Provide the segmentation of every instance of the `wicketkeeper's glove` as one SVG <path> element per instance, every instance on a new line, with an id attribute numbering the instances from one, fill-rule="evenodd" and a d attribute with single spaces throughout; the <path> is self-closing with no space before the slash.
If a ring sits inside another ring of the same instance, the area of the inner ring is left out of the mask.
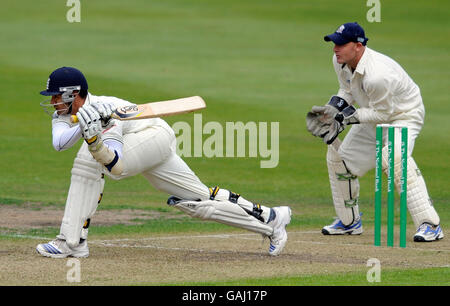
<path id="1" fill-rule="evenodd" d="M 323 106 L 313 106 L 310 112 L 307 113 L 306 122 L 308 131 L 314 136 L 322 138 L 326 144 L 331 144 L 335 139 L 344 129 L 346 116 L 340 121 L 337 119 L 341 119 L 341 114 L 348 108 L 354 108 L 347 103 L 343 98 L 336 96 L 332 96 L 329 102 Z"/>
<path id="2" fill-rule="evenodd" d="M 353 106 L 350 105 L 345 108 L 340 112 L 335 115 L 334 119 L 343 125 L 358 124 L 360 123 L 355 114 L 356 110 Z"/>

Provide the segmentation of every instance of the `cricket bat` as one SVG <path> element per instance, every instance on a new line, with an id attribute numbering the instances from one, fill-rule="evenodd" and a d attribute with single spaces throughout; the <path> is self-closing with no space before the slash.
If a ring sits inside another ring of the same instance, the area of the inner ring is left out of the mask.
<path id="1" fill-rule="evenodd" d="M 119 108 L 112 114 L 111 118 L 121 120 L 135 120 L 169 116 L 187 113 L 206 108 L 206 105 L 203 99 L 199 96 L 193 96 L 191 97 L 181 98 L 179 99 L 146 103 L 147 104 L 129 105 Z M 78 119 L 76 115 L 71 115 L 71 123 L 77 123 Z"/>

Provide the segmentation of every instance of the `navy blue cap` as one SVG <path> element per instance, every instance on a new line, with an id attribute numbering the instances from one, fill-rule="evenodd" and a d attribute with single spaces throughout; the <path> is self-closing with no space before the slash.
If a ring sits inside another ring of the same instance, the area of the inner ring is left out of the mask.
<path id="1" fill-rule="evenodd" d="M 88 85 L 86 79 L 82 73 L 78 69 L 70 67 L 62 67 L 57 69 L 51 73 L 47 82 L 47 86 L 46 90 L 40 92 L 41 95 L 47 96 L 51 96 L 61 94 L 63 92 L 60 88 L 64 87 L 75 86 L 80 86 L 80 90 L 88 90 Z"/>
<path id="2" fill-rule="evenodd" d="M 365 33 L 362 27 L 356 22 L 352 23 L 346 23 L 342 25 L 332 34 L 325 36 L 324 39 L 326 41 L 333 41 L 337 45 L 342 45 L 346 44 L 350 42 L 360 42 L 364 45 L 366 45 L 368 38 L 365 37 Z"/>

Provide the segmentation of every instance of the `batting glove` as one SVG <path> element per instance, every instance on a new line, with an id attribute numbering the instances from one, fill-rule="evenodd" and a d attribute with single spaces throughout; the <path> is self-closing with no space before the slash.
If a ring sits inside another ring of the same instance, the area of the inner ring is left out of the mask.
<path id="1" fill-rule="evenodd" d="M 103 128 L 107 128 L 110 122 L 112 114 L 114 113 L 117 108 L 113 103 L 107 102 L 103 103 L 97 102 L 93 102 L 95 103 L 91 103 L 91 106 L 97 110 L 100 115 L 101 119 L 102 126 Z"/>
<path id="2" fill-rule="evenodd" d="M 80 127 L 83 137 L 89 145 L 97 140 L 97 136 L 101 133 L 102 129 L 101 118 L 99 113 L 96 109 L 89 105 L 87 105 L 80 108 L 76 115 L 79 121 Z"/>

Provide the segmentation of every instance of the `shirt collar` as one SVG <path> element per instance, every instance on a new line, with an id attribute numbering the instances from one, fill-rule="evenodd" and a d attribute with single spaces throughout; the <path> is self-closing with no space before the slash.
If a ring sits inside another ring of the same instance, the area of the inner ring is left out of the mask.
<path id="1" fill-rule="evenodd" d="M 365 50 L 361 58 L 358 63 L 357 68 L 356 66 L 355 72 L 356 72 L 362 75 L 364 74 L 365 67 L 367 64 L 368 59 L 370 50 L 368 47 L 365 47 Z"/>
<path id="2" fill-rule="evenodd" d="M 88 92 L 86 97 L 84 105 L 90 105 L 93 101 L 94 96 Z"/>

